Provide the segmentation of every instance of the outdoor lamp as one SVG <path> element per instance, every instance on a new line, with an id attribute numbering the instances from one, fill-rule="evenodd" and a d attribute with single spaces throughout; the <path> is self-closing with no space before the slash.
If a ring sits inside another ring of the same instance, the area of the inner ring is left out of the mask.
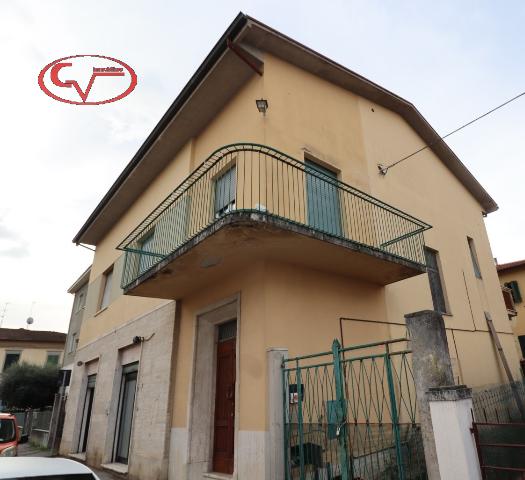
<path id="1" fill-rule="evenodd" d="M 256 104 L 258 111 L 265 115 L 268 107 L 268 101 L 265 99 L 260 98 L 262 99 L 256 99 Z"/>

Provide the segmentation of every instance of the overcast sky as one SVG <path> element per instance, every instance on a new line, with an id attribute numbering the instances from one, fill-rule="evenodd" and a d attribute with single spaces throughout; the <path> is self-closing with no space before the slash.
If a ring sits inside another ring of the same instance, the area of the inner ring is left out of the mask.
<path id="1" fill-rule="evenodd" d="M 416 2 L 366 0 L 316 1 L 133 1 L 7 0 L 0 3 L 0 48 L 3 56 L 0 71 L 0 167 L 0 317 L 8 301 L 3 327 L 22 327 L 30 313 L 35 319 L 34 328 L 67 331 L 72 298 L 65 291 L 91 262 L 92 253 L 71 243 L 72 238 L 236 14 L 241 10 L 412 101 L 439 133 L 444 134 L 525 89 L 525 2 L 464 1 Z M 500 209 L 486 220 L 494 254 L 502 262 L 525 258 L 523 210 L 523 171 L 525 97 L 449 139 L 448 143 L 499 204 Z M 60 57 L 79 54 L 98 54 L 118 58 L 132 66 L 138 76 L 138 87 L 123 101 L 101 106 L 75 106 L 55 101 L 43 94 L 37 83 L 38 72 L 47 64 Z M 419 161 L 417 156 L 396 168 L 408 168 L 408 162 Z"/>

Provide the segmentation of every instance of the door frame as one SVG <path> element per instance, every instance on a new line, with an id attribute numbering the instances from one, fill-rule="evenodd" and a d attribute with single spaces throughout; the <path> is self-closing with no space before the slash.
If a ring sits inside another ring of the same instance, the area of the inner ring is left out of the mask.
<path id="1" fill-rule="evenodd" d="M 239 398 L 240 362 L 240 292 L 206 307 L 196 312 L 193 331 L 193 353 L 188 405 L 188 440 L 187 459 L 189 478 L 201 478 L 202 474 L 212 473 L 213 459 L 213 433 L 215 413 L 215 402 L 218 325 L 236 319 L 236 371 L 235 394 L 234 447 L 233 478 L 237 477 L 240 405 Z M 195 383 L 198 377 L 199 384 Z"/>

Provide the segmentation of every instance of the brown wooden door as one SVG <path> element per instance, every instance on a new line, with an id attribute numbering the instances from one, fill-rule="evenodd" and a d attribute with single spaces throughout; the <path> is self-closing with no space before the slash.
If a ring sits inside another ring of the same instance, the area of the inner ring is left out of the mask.
<path id="1" fill-rule="evenodd" d="M 217 352 L 216 393 L 215 408 L 214 431 L 213 466 L 213 471 L 221 473 L 233 474 L 234 446 L 235 401 L 236 361 L 236 339 L 232 338 L 218 343 Z"/>

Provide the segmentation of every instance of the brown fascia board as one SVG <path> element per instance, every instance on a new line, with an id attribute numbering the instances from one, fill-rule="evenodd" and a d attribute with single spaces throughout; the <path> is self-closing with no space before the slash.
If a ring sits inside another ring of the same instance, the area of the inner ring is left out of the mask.
<path id="1" fill-rule="evenodd" d="M 395 112 L 404 118 L 407 122 L 443 162 L 477 200 L 485 213 L 494 212 L 499 207 L 466 167 L 412 104 L 395 94 L 307 47 L 252 18 L 240 13 L 233 22 L 187 84 L 74 238 L 73 242 L 95 245 L 142 192 L 169 162 L 180 148 L 193 136 L 197 135 L 244 83 L 255 73 L 246 63 L 228 49 L 227 40 L 233 39 L 267 52 Z M 217 82 L 224 78 L 224 71 L 228 76 L 227 88 L 217 88 Z M 232 75 L 233 68 L 239 75 Z M 260 59 L 257 65 L 263 67 Z"/>
<path id="2" fill-rule="evenodd" d="M 67 291 L 67 293 L 75 294 L 73 293 L 75 293 L 88 283 L 91 269 L 90 265 L 77 279 L 71 286 Z"/>

